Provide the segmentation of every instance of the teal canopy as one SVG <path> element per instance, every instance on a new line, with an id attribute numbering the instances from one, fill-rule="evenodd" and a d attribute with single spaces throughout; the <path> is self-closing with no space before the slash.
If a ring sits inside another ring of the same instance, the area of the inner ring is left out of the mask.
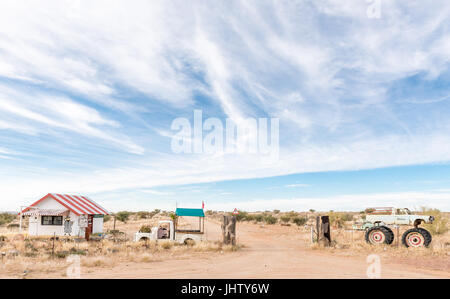
<path id="1" fill-rule="evenodd" d="M 205 215 L 203 209 L 197 209 L 181 208 L 177 208 L 175 213 L 176 213 L 177 216 L 186 216 L 201 217 L 205 217 Z"/>

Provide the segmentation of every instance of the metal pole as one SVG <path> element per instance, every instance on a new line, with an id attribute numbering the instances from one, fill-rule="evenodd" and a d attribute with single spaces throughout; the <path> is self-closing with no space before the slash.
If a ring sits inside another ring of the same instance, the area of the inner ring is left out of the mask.
<path id="1" fill-rule="evenodd" d="M 397 247 L 399 247 L 399 234 L 400 236 L 399 229 L 399 225 L 397 225 Z"/>
<path id="2" fill-rule="evenodd" d="M 22 231 L 22 205 L 20 208 L 19 218 L 20 216 L 19 223 L 19 232 L 21 235 Z"/>
<path id="3" fill-rule="evenodd" d="M 54 235 L 52 245 L 52 259 L 54 256 L 54 250 L 55 244 L 56 232 L 54 232 Z"/>

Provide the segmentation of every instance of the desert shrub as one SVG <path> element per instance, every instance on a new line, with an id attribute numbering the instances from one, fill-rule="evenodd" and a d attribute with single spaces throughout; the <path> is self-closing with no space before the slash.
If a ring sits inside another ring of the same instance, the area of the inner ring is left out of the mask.
<path id="1" fill-rule="evenodd" d="M 15 220 L 16 216 L 16 215 L 8 213 L 0 213 L 0 225 L 8 224 Z"/>
<path id="2" fill-rule="evenodd" d="M 291 212 L 286 213 L 286 216 L 290 217 L 291 219 L 298 216 L 300 214 L 294 211 L 289 211 Z"/>
<path id="3" fill-rule="evenodd" d="M 342 228 L 344 224 L 344 222 L 343 220 L 339 214 L 332 211 L 330 211 L 328 215 L 329 216 L 330 224 L 338 228 Z"/>
<path id="4" fill-rule="evenodd" d="M 344 214 L 340 215 L 342 220 L 345 221 L 352 221 L 353 219 L 353 215 L 349 213 L 342 213 Z"/>
<path id="5" fill-rule="evenodd" d="M 111 220 L 111 216 L 109 215 L 105 215 L 103 219 L 104 222 L 107 222 Z"/>
<path id="6" fill-rule="evenodd" d="M 19 224 L 15 223 L 11 223 L 6 227 L 9 229 L 18 228 L 21 226 Z"/>
<path id="7" fill-rule="evenodd" d="M 246 215 L 246 216 L 244 220 L 247 221 L 255 221 L 255 215 L 251 214 L 250 214 Z"/>
<path id="8" fill-rule="evenodd" d="M 161 247 L 164 249 L 171 249 L 173 246 L 173 244 L 169 242 L 165 242 L 161 244 Z"/>
<path id="9" fill-rule="evenodd" d="M 132 214 L 131 212 L 125 211 L 121 211 L 116 214 L 116 219 L 122 222 L 126 223 L 129 218 Z"/>
<path id="10" fill-rule="evenodd" d="M 139 231 L 142 233 L 151 233 L 151 226 L 147 225 L 143 225 L 143 227 L 142 225 Z"/>
<path id="11" fill-rule="evenodd" d="M 239 221 L 244 221 L 248 219 L 248 213 L 243 211 L 237 211 L 239 212 L 236 216 L 236 220 Z"/>
<path id="12" fill-rule="evenodd" d="M 138 219 L 148 219 L 152 217 L 151 213 L 146 211 L 141 211 L 137 212 L 137 215 Z"/>
<path id="13" fill-rule="evenodd" d="M 62 259 L 66 258 L 70 253 L 67 251 L 60 251 L 55 253 L 55 257 Z"/>
<path id="14" fill-rule="evenodd" d="M 423 206 L 421 210 L 421 214 L 433 216 L 436 218 L 432 224 L 423 224 L 424 228 L 428 229 L 431 233 L 437 235 L 446 233 L 449 229 L 449 220 L 440 210 L 436 209 L 431 209 L 424 207 Z"/>
<path id="15" fill-rule="evenodd" d="M 279 214 L 280 212 L 280 210 L 273 210 L 274 215 L 275 214 Z"/>
<path id="16" fill-rule="evenodd" d="M 296 217 L 291 220 L 298 226 L 301 226 L 306 224 L 307 220 L 306 218 L 300 217 Z"/>
<path id="17" fill-rule="evenodd" d="M 257 222 L 262 222 L 264 220 L 264 216 L 261 214 L 255 214 L 254 216 L 254 220 Z"/>
<path id="18" fill-rule="evenodd" d="M 309 212 L 314 213 L 317 211 L 313 209 L 309 209 Z"/>
<path id="19" fill-rule="evenodd" d="M 287 223 L 291 221 L 291 217 L 289 216 L 284 216 L 280 217 L 280 220 L 285 223 Z"/>
<path id="20" fill-rule="evenodd" d="M 74 247 L 73 246 L 70 250 L 70 254 L 77 255 L 81 255 L 85 256 L 87 253 L 87 251 L 86 250 L 78 249 Z"/>
<path id="21" fill-rule="evenodd" d="M 264 217 L 264 221 L 268 224 L 273 224 L 277 223 L 277 218 L 271 215 L 267 215 Z"/>

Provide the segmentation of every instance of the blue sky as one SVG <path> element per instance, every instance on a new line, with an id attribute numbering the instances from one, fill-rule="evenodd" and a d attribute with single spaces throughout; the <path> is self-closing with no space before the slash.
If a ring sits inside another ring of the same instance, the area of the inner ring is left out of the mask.
<path id="1" fill-rule="evenodd" d="M 0 2 L 0 190 L 2 194 L 0 210 L 16 210 L 50 192 L 89 195 L 111 210 L 173 209 L 176 201 L 181 206 L 200 206 L 202 201 L 211 209 L 284 210 L 358 210 L 378 204 L 410 207 L 429 206 L 450 211 L 450 122 L 448 117 L 450 110 L 450 2 L 442 0 L 434 1 L 432 5 L 421 1 L 380 1 L 380 18 L 370 18 L 366 12 L 372 4 L 364 0 L 272 1 L 226 1 L 210 3 L 205 1 L 132 1 L 19 1 Z M 247 118 L 278 118 L 280 123 L 279 160 L 269 160 L 257 155 L 174 154 L 171 150 L 171 122 L 180 116 L 192 120 L 195 109 L 202 109 L 204 117 L 229 118 L 237 121 Z"/>

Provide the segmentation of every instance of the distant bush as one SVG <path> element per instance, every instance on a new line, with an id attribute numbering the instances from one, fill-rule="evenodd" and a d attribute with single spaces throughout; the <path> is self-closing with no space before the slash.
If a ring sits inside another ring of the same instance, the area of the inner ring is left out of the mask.
<path id="1" fill-rule="evenodd" d="M 285 223 L 287 223 L 291 221 L 291 217 L 289 216 L 284 216 L 280 217 L 280 220 Z"/>
<path id="2" fill-rule="evenodd" d="M 116 214 L 116 219 L 122 222 L 126 223 L 129 218 L 132 214 L 131 212 L 125 211 L 121 211 Z"/>
<path id="3" fill-rule="evenodd" d="M 109 215 L 105 215 L 103 219 L 104 222 L 107 222 L 111 220 L 111 216 Z"/>
<path id="4" fill-rule="evenodd" d="M 147 225 L 142 225 L 139 231 L 139 232 L 144 233 L 151 233 L 151 226 Z"/>
<path id="5" fill-rule="evenodd" d="M 342 220 L 345 221 L 352 221 L 353 219 L 353 215 L 349 213 L 345 213 L 340 215 Z"/>
<path id="6" fill-rule="evenodd" d="M 141 211 L 137 212 L 137 215 L 138 219 L 147 219 L 152 218 L 151 213 L 147 211 Z"/>
<path id="7" fill-rule="evenodd" d="M 273 224 L 277 223 L 277 218 L 271 215 L 267 215 L 264 217 L 264 221 L 268 224 Z"/>
<path id="8" fill-rule="evenodd" d="M 273 210 L 274 215 L 275 214 L 279 214 L 280 212 L 280 210 Z"/>
<path id="9" fill-rule="evenodd" d="M 302 226 L 306 224 L 307 220 L 306 218 L 300 217 L 296 217 L 291 220 L 298 226 Z"/>
<path id="10" fill-rule="evenodd" d="M 264 216 L 261 214 L 255 214 L 254 216 L 254 220 L 257 222 L 262 222 L 264 220 Z"/>
<path id="11" fill-rule="evenodd" d="M 248 220 L 249 214 L 247 212 L 241 211 L 237 211 L 239 212 L 236 216 L 236 220 L 239 221 L 244 221 Z"/>
<path id="12" fill-rule="evenodd" d="M 8 213 L 0 213 L 0 225 L 8 224 L 15 220 L 16 216 L 16 215 Z"/>
<path id="13" fill-rule="evenodd" d="M 440 210 L 436 209 L 431 209 L 424 207 L 422 207 L 422 209 L 421 214 L 426 215 L 434 216 L 435 218 L 434 222 L 431 224 L 423 224 L 424 228 L 428 229 L 431 233 L 437 235 L 446 233 L 449 229 L 449 220 Z"/>
<path id="14" fill-rule="evenodd" d="M 7 226 L 8 229 L 19 228 L 20 226 L 20 225 L 16 223 L 12 223 Z"/>

